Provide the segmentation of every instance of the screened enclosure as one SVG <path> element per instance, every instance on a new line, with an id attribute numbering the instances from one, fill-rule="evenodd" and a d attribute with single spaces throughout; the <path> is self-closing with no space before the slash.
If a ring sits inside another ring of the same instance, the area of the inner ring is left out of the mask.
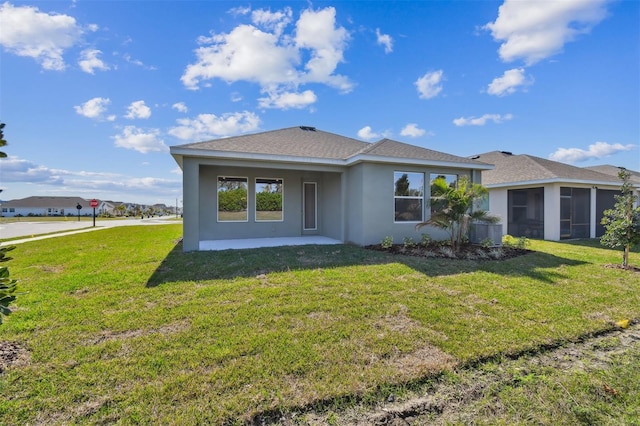
<path id="1" fill-rule="evenodd" d="M 605 234 L 605 229 L 601 222 L 604 215 L 604 211 L 615 207 L 615 196 L 621 194 L 621 192 L 616 190 L 606 190 L 598 189 L 596 192 L 596 210 L 597 214 L 596 221 L 596 237 L 600 237 Z"/>
<path id="2" fill-rule="evenodd" d="M 532 188 L 513 190 L 508 190 L 508 227 L 507 231 L 509 235 L 517 237 L 540 238 L 544 238 L 544 188 L 539 187 L 537 188 Z"/>
<path id="3" fill-rule="evenodd" d="M 560 192 L 560 239 L 581 238 L 590 238 L 590 188 L 581 188 L 561 187 Z"/>

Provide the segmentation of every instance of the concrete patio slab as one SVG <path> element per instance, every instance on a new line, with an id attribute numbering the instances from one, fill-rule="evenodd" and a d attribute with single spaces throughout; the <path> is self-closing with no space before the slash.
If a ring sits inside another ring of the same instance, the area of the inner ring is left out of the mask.
<path id="1" fill-rule="evenodd" d="M 207 240 L 199 242 L 199 250 L 204 251 L 215 251 L 233 249 L 244 249 L 268 247 L 290 246 L 301 245 L 323 245 L 342 244 L 342 241 L 322 236 L 303 236 L 301 237 L 289 237 L 267 238 L 243 239 L 217 240 Z"/>

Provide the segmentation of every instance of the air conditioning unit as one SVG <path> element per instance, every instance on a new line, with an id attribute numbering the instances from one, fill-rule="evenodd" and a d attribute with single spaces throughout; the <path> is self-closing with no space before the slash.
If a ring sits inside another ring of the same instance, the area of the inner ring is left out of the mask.
<path id="1" fill-rule="evenodd" d="M 502 224 L 484 223 L 480 222 L 478 223 L 472 223 L 470 231 L 470 242 L 473 244 L 480 244 L 489 238 L 493 242 L 492 246 L 502 246 L 502 238 L 503 234 L 502 229 Z"/>

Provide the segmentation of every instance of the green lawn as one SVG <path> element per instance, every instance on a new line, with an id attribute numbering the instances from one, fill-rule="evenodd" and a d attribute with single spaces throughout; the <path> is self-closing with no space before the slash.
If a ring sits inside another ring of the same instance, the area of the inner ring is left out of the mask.
<path id="1" fill-rule="evenodd" d="M 182 253 L 179 241 L 183 227 L 177 225 L 122 227 L 20 244 L 8 265 L 21 290 L 13 313 L 0 328 L 0 340 L 16 341 L 29 350 L 31 359 L 0 374 L 0 424 L 69 423 L 218 424 L 249 419 L 253 416 L 308 407 L 337 406 L 380 397 L 389 389 L 403 389 L 458 366 L 471 366 L 500 356 L 525 353 L 611 328 L 617 319 L 640 319 L 640 281 L 637 274 L 602 266 L 621 261 L 621 253 L 601 248 L 594 242 L 573 243 L 533 242 L 535 253 L 505 261 L 478 262 L 393 256 L 350 246 L 312 246 L 217 252 Z M 640 265 L 640 254 L 633 252 L 630 263 Z"/>

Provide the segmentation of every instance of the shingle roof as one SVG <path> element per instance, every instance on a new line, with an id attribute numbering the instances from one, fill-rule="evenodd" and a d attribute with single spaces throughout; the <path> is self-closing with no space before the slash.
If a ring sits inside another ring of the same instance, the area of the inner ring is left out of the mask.
<path id="1" fill-rule="evenodd" d="M 173 155 L 181 155 L 193 149 L 195 155 L 204 155 L 218 153 L 236 153 L 240 156 L 250 154 L 290 157 L 297 157 L 306 159 L 331 160 L 348 161 L 360 156 L 375 157 L 382 159 L 405 159 L 464 164 L 478 168 L 487 168 L 491 166 L 468 158 L 460 157 L 388 139 L 384 139 L 375 143 L 369 143 L 308 127 L 303 126 L 252 134 L 188 144 L 171 147 Z"/>
<path id="2" fill-rule="evenodd" d="M 176 148 L 256 154 L 266 154 L 283 156 L 306 157 L 328 159 L 345 159 L 369 145 L 368 143 L 331 133 L 318 130 L 304 130 L 300 127 L 292 127 L 279 130 L 269 131 L 253 134 L 217 139 L 208 141 L 177 146 Z"/>
<path id="3" fill-rule="evenodd" d="M 478 164 L 479 162 L 472 159 L 457 156 L 412 145 L 388 139 L 382 139 L 384 140 L 371 144 L 362 151 L 361 154 L 373 155 L 377 156 L 397 158 L 407 158 L 431 161 L 457 163 Z"/>
<path id="4" fill-rule="evenodd" d="M 25 198 L 7 201 L 2 203 L 2 207 L 27 208 L 75 208 L 78 203 L 85 207 L 89 208 L 89 201 L 79 197 L 48 196 L 33 196 Z"/>
<path id="5" fill-rule="evenodd" d="M 591 170 L 617 177 L 620 170 L 620 168 L 616 166 L 610 165 L 601 165 L 597 166 L 584 167 L 586 169 Z M 632 170 L 626 169 L 631 174 L 630 181 L 636 183 L 640 184 L 640 172 Z"/>
<path id="6" fill-rule="evenodd" d="M 482 181 L 485 186 L 518 183 L 548 181 L 579 181 L 617 184 L 621 183 L 616 177 L 591 170 L 537 157 L 524 154 L 516 155 L 500 151 L 495 151 L 473 156 L 480 161 L 496 165 L 494 169 L 482 172 Z"/>

